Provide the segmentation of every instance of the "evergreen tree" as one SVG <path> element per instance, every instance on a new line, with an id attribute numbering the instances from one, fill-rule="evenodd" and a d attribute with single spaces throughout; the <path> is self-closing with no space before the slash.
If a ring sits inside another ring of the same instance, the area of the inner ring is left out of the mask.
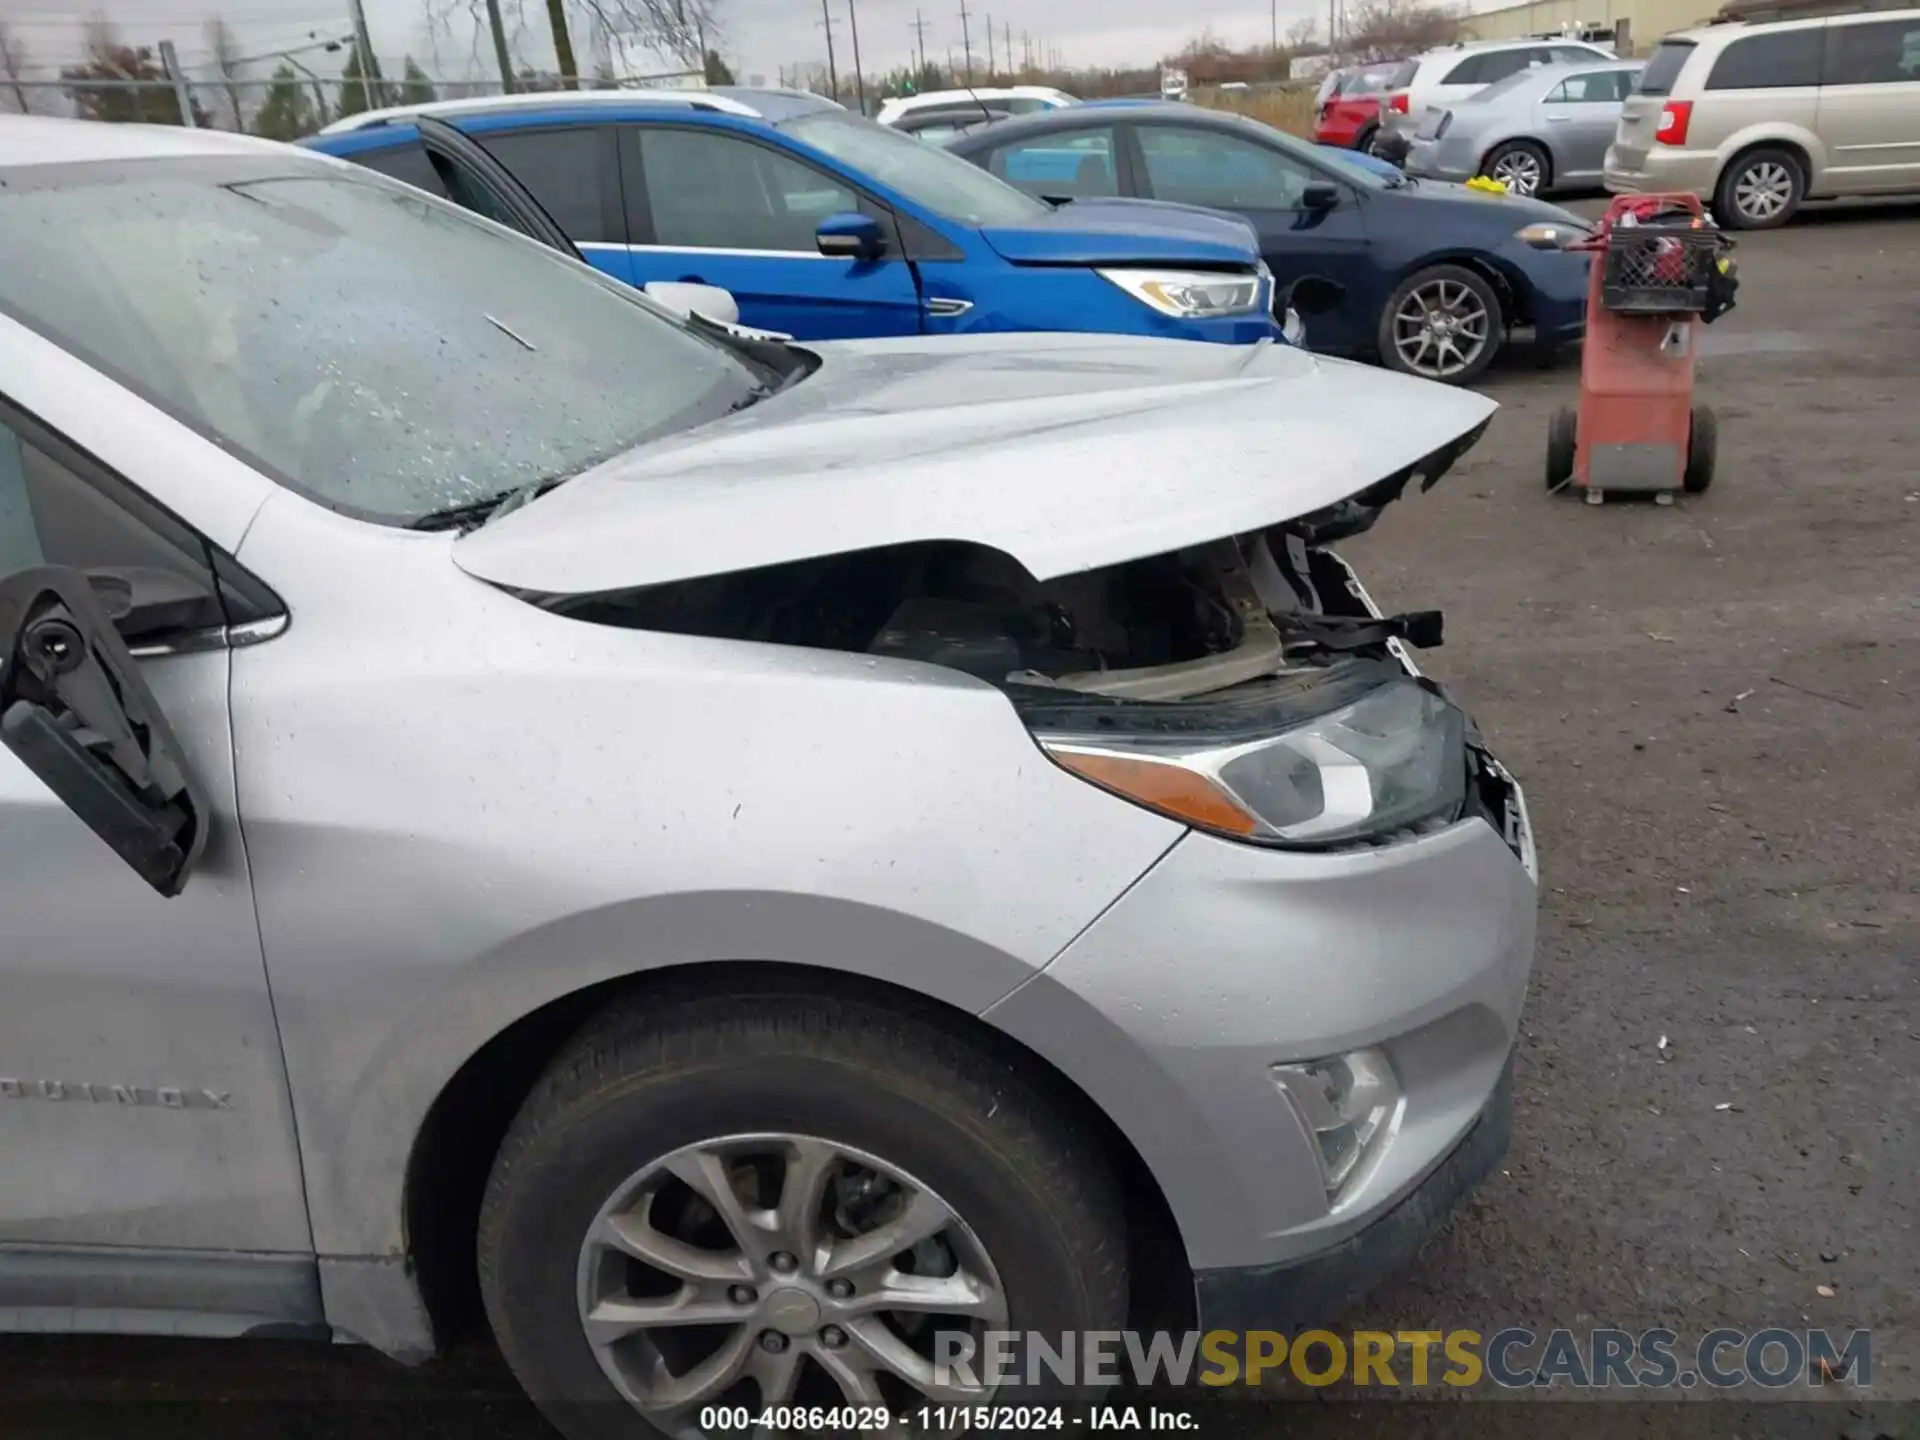
<path id="1" fill-rule="evenodd" d="M 252 120 L 254 133 L 275 140 L 292 141 L 314 133 L 319 127 L 319 118 L 306 85 L 284 61 L 273 73 L 267 96 Z"/>
<path id="2" fill-rule="evenodd" d="M 437 98 L 435 87 L 430 79 L 410 55 L 405 58 L 401 94 L 401 103 L 411 105 L 431 103 Z"/>

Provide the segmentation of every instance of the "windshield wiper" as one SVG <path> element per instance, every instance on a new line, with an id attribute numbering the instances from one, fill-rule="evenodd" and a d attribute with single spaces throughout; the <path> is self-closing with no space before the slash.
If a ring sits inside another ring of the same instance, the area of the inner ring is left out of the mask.
<path id="1" fill-rule="evenodd" d="M 465 530 L 478 528 L 501 515 L 518 508 L 562 482 L 556 479 L 545 479 L 492 495 L 431 511 L 408 523 L 407 529 L 426 531 Z"/>

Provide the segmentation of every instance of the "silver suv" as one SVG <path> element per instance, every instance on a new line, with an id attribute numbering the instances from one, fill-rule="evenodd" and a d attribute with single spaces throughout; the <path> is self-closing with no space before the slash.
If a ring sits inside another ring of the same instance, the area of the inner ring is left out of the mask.
<path id="1" fill-rule="evenodd" d="M 1454 106 L 1489 85 L 1531 67 L 1553 64 L 1583 64 L 1614 59 L 1612 52 L 1599 46 L 1577 40 L 1525 40 L 1470 42 L 1439 47 L 1404 61 L 1387 81 L 1380 101 L 1380 126 L 1373 143 L 1374 152 L 1397 163 L 1403 163 L 1427 111 Z"/>
<path id="2" fill-rule="evenodd" d="M 899 1412 L 994 1394 L 992 1373 L 958 1364 L 984 1331 L 1114 1331 L 1152 1294 L 1209 1328 L 1325 1320 L 1416 1247 L 1506 1144 L 1511 1050 L 1533 950 L 1536 864 L 1522 795 L 1468 718 L 1406 658 L 1439 617 L 1382 614 L 1326 543 L 1364 529 L 1405 487 L 1431 484 L 1477 437 L 1495 407 L 1476 394 L 1278 347 L 1034 334 L 794 346 L 671 314 L 581 263 L 358 166 L 237 136 L 8 118 L 0 132 L 0 1060 L 0 1325 L 33 1330 L 335 1336 L 422 1358 L 473 1288 L 516 1374 L 571 1437 L 711 1431 L 715 1405 L 850 1404 Z"/>
<path id="3" fill-rule="evenodd" d="M 1920 192 L 1920 8 L 1760 24 L 1727 23 L 1679 33 L 1663 39 L 1625 105 L 1604 167 L 1605 184 L 1616 193 L 1684 191 L 1709 199 L 1718 220 L 1734 228 L 1769 228 L 1786 223 L 1805 199 Z"/>

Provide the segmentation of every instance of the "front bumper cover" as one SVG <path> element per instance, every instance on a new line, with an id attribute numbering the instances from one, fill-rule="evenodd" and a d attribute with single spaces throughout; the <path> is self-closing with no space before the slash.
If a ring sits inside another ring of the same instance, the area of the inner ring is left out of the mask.
<path id="1" fill-rule="evenodd" d="M 1451 1152 L 1420 1183 L 1385 1214 L 1338 1245 L 1303 1260 L 1266 1266 L 1197 1271 L 1195 1289 L 1200 1330 L 1273 1331 L 1289 1334 L 1329 1326 L 1352 1312 L 1383 1280 L 1411 1264 L 1461 1200 L 1492 1172 L 1508 1149 L 1512 1127 L 1512 1057 L 1477 1120 Z"/>

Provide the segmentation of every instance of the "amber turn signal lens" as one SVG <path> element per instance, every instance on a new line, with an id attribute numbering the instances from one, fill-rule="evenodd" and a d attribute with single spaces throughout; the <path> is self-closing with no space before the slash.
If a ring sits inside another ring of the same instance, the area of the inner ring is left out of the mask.
<path id="1" fill-rule="evenodd" d="M 1191 769 L 1150 759 L 1049 747 L 1048 753 L 1058 764 L 1087 780 L 1146 807 L 1209 831 L 1244 837 L 1256 832 L 1258 821 L 1222 789 Z"/>

